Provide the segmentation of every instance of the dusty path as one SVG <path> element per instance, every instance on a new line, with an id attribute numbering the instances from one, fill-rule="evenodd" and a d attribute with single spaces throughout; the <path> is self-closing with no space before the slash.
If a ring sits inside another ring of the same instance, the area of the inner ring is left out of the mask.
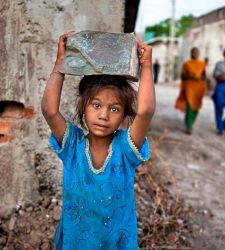
<path id="1" fill-rule="evenodd" d="M 159 149 L 161 154 L 174 175 L 176 180 L 178 191 L 184 199 L 186 203 L 191 205 L 196 212 L 193 214 L 194 232 L 196 237 L 194 241 L 195 249 L 200 250 L 225 250 L 225 133 L 222 137 L 215 133 L 214 115 L 213 104 L 209 97 L 204 97 L 203 107 L 200 112 L 195 125 L 194 130 L 192 135 L 187 135 L 184 133 L 183 120 L 183 113 L 174 109 L 174 102 L 178 93 L 178 88 L 172 86 L 156 85 L 157 105 L 157 109 L 152 123 L 151 132 L 152 137 L 156 139 L 162 135 L 167 130 L 166 135 Z"/>

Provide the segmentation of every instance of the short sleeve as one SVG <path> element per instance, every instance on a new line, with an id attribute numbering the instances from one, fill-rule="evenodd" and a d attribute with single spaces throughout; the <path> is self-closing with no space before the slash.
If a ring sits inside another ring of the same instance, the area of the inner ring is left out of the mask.
<path id="1" fill-rule="evenodd" d="M 224 64 L 220 62 L 218 62 L 215 67 L 213 75 L 214 77 L 215 78 L 225 75 L 225 62 Z"/>
<path id="2" fill-rule="evenodd" d="M 119 136 L 121 141 L 120 143 L 122 151 L 124 155 L 132 167 L 136 168 L 137 167 L 143 162 L 149 160 L 150 156 L 150 147 L 147 138 L 145 137 L 142 145 L 140 149 L 140 150 L 137 148 L 130 135 L 130 129 L 128 129 L 124 131 L 122 129 L 120 132 L 120 136 Z"/>
<path id="3" fill-rule="evenodd" d="M 67 122 L 66 124 L 67 126 L 63 136 L 62 145 L 59 144 L 53 133 L 51 133 L 49 142 L 50 144 L 51 149 L 55 152 L 62 161 L 66 160 L 71 150 L 74 150 L 79 131 L 79 128 L 70 122 Z"/>

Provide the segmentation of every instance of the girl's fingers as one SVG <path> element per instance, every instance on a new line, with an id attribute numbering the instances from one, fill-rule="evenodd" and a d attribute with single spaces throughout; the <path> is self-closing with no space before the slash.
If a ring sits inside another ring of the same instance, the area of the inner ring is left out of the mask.
<path id="1" fill-rule="evenodd" d="M 143 41 L 136 39 L 138 46 L 138 51 L 142 51 L 147 45 L 146 44 L 145 45 Z"/>
<path id="2" fill-rule="evenodd" d="M 67 33 L 68 36 L 72 35 L 76 33 L 75 31 L 71 31 Z"/>
<path id="3" fill-rule="evenodd" d="M 138 56 L 141 64 L 146 63 L 147 61 L 147 63 L 151 61 L 152 47 L 149 45 L 148 45 L 141 41 L 136 39 L 136 40 L 138 44 L 138 49 L 137 47 L 138 52 Z"/>
<path id="4" fill-rule="evenodd" d="M 75 31 L 72 31 L 68 32 L 60 36 L 60 40 L 63 40 L 64 41 L 67 37 L 72 35 L 76 33 Z"/>
<path id="5" fill-rule="evenodd" d="M 61 59 L 60 60 L 64 58 L 66 48 L 66 44 L 68 36 L 70 36 L 76 33 L 74 32 L 76 31 L 72 31 L 68 32 L 60 36 L 59 39 L 58 46 L 57 59 Z"/>
<path id="6" fill-rule="evenodd" d="M 63 38 L 67 38 L 67 37 L 72 35 L 75 34 L 75 31 L 71 31 L 66 33 L 63 35 Z"/>
<path id="7" fill-rule="evenodd" d="M 144 48 L 139 48 L 138 51 L 138 55 L 140 59 L 143 55 L 144 53 Z"/>

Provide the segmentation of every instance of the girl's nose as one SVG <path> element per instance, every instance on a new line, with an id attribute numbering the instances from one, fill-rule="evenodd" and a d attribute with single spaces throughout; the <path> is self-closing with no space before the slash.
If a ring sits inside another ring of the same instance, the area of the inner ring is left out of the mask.
<path id="1" fill-rule="evenodd" d="M 102 108 L 99 114 L 99 118 L 104 120 L 108 120 L 109 116 L 109 114 L 107 108 L 103 108 L 103 110 Z"/>

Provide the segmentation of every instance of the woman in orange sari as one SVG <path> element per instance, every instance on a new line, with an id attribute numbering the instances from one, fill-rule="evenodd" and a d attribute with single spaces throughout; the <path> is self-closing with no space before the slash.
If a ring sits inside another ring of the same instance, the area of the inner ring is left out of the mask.
<path id="1" fill-rule="evenodd" d="M 197 47 L 191 48 L 191 59 L 187 61 L 183 64 L 181 76 L 182 81 L 181 82 L 181 90 L 179 95 L 177 99 L 175 107 L 185 112 L 185 119 L 186 133 L 191 135 L 193 125 L 195 121 L 198 114 L 198 110 L 200 109 L 202 104 L 202 100 L 206 92 L 205 75 L 205 62 L 198 59 L 199 55 L 199 51 Z"/>

